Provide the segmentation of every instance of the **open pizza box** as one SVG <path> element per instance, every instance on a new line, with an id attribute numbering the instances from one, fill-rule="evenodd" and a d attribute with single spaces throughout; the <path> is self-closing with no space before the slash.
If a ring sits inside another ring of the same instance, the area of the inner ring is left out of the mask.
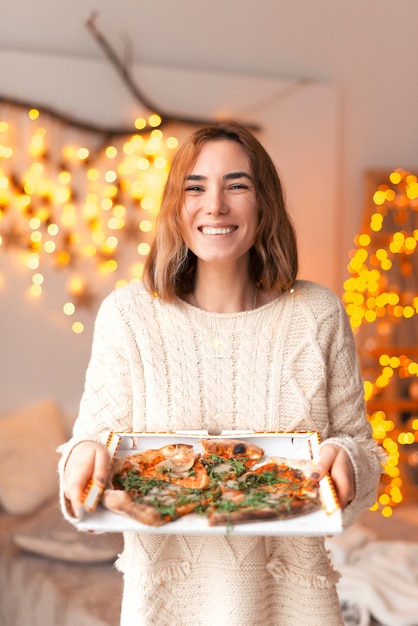
<path id="1" fill-rule="evenodd" d="M 134 531 L 140 533 L 165 534 L 210 535 L 316 536 L 333 535 L 342 532 L 342 517 L 341 510 L 331 478 L 327 476 L 320 481 L 320 494 L 322 505 L 320 509 L 303 515 L 282 520 L 260 521 L 234 525 L 210 526 L 206 516 L 192 513 L 159 527 L 145 525 L 127 516 L 106 510 L 100 503 L 102 489 L 94 484 L 90 485 L 86 493 L 82 514 L 77 523 L 79 530 L 102 532 L 117 532 Z M 264 462 L 273 457 L 282 457 L 289 460 L 308 460 L 314 465 L 319 457 L 320 438 L 318 432 L 262 433 L 251 431 L 224 431 L 215 437 L 224 439 L 231 438 L 254 443 L 265 450 Z M 205 431 L 178 431 L 174 433 L 112 433 L 109 438 L 107 444 L 112 457 L 122 457 L 146 450 L 160 448 L 170 443 L 192 444 L 197 453 L 202 451 L 201 440 L 212 437 Z"/>

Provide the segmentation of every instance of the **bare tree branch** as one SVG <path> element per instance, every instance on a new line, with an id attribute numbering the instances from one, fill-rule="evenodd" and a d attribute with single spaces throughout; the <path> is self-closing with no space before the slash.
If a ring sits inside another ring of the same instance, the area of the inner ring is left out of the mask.
<path id="1" fill-rule="evenodd" d="M 128 35 L 124 35 L 124 59 L 120 60 L 115 52 L 97 28 L 95 24 L 98 12 L 94 12 L 86 23 L 87 27 L 99 44 L 122 78 L 125 84 L 138 102 L 152 113 L 159 115 L 162 121 L 159 127 L 161 128 L 170 124 L 180 124 L 204 126 L 216 123 L 217 120 L 211 120 L 170 113 L 161 109 L 144 94 L 133 81 L 130 71 L 133 63 L 133 44 Z M 147 124 L 139 131 L 133 125 L 128 127 L 122 126 L 105 126 L 73 117 L 48 105 L 28 101 L 6 96 L 0 94 L 0 104 L 11 105 L 19 108 L 30 109 L 34 108 L 64 124 L 89 132 L 101 135 L 104 141 L 117 137 L 128 136 L 134 134 L 145 134 L 154 129 L 154 126 Z M 245 124 L 252 130 L 260 130 L 259 126 L 251 124 Z"/>
<path id="2" fill-rule="evenodd" d="M 0 95 L 0 104 L 11 105 L 18 108 L 31 109 L 36 109 L 62 123 L 76 128 L 101 135 L 104 137 L 110 137 L 127 136 L 137 132 L 134 127 L 103 126 L 75 118 L 65 113 L 58 111 L 53 108 L 43 104 L 31 102 L 11 97 Z M 140 132 L 146 132 L 147 129 L 144 129 Z"/>
<path id="3" fill-rule="evenodd" d="M 138 87 L 133 80 L 126 64 L 121 61 L 116 53 L 96 26 L 96 20 L 99 12 L 95 11 L 86 22 L 87 28 L 95 38 L 108 58 L 122 77 L 124 82 L 137 101 L 144 106 L 151 112 L 159 115 L 164 124 L 173 123 L 180 123 L 192 125 L 208 125 L 216 123 L 217 120 L 209 120 L 205 118 L 198 118 L 170 113 L 161 109 L 144 94 Z M 259 126 L 247 124 L 248 127 L 254 130 L 259 130 Z"/>

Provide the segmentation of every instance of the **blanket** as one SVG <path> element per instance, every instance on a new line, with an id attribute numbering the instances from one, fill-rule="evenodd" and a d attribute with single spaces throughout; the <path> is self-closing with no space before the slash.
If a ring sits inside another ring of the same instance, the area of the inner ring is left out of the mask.
<path id="1" fill-rule="evenodd" d="M 371 623 L 372 618 L 384 626 L 418 626 L 418 543 L 399 540 L 379 540 L 372 531 L 360 525 L 355 525 L 341 535 L 327 539 L 327 547 L 335 567 L 342 574 L 338 586 L 338 592 L 343 607 L 357 607 L 361 615 L 360 626 L 366 626 Z"/>

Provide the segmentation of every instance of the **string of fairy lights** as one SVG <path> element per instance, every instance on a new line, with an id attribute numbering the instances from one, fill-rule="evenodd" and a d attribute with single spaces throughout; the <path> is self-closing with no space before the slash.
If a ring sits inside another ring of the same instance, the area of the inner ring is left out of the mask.
<path id="1" fill-rule="evenodd" d="M 395 507 L 403 501 L 407 483 L 418 479 L 418 256 L 418 185 L 417 176 L 401 168 L 390 173 L 387 181 L 377 186 L 373 195 L 373 208 L 361 233 L 355 237 L 356 248 L 352 251 L 348 269 L 350 276 L 345 282 L 343 299 L 356 337 L 365 380 L 365 399 L 375 439 L 382 445 L 387 455 L 382 481 L 383 487 L 375 507 L 388 518 Z"/>
<path id="2" fill-rule="evenodd" d="M 79 310 L 94 305 L 95 297 L 92 285 L 97 274 L 114 277 L 113 287 L 141 278 L 144 259 L 148 252 L 162 189 L 168 173 L 172 157 L 178 146 L 177 138 L 164 132 L 161 127 L 161 117 L 155 114 L 135 120 L 132 134 L 106 143 L 93 133 L 77 132 L 35 108 L 24 110 L 8 106 L 4 113 L 0 109 L 0 251 L 17 250 L 31 277 L 29 292 L 31 298 L 40 298 L 47 286 L 46 276 L 50 267 L 64 271 L 67 278 L 65 300 L 62 304 L 63 313 L 71 318 L 74 333 L 82 333 L 85 325 L 76 317 Z"/>

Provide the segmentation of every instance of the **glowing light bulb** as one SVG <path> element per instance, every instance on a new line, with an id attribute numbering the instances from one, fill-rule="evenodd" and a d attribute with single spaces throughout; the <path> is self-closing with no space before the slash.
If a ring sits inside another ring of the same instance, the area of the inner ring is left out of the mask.
<path id="1" fill-rule="evenodd" d="M 146 123 L 147 124 L 145 119 L 141 117 L 139 117 L 135 119 L 134 124 L 135 128 L 139 130 L 141 130 L 146 127 Z"/>
<path id="2" fill-rule="evenodd" d="M 79 148 L 77 151 L 77 158 L 82 161 L 87 159 L 88 158 L 90 153 L 88 149 L 86 148 Z"/>
<path id="3" fill-rule="evenodd" d="M 75 310 L 75 307 L 73 303 L 72 302 L 68 302 L 64 304 L 63 308 L 63 312 L 67 315 L 69 316 L 74 314 Z"/>
<path id="4" fill-rule="evenodd" d="M 166 139 L 166 144 L 169 149 L 175 149 L 178 147 L 179 143 L 177 138 L 175 137 L 170 137 Z"/>
<path id="5" fill-rule="evenodd" d="M 162 121 L 161 117 L 157 114 L 153 114 L 148 118 L 148 122 L 152 127 L 156 127 L 160 125 Z"/>
<path id="6" fill-rule="evenodd" d="M 143 256 L 147 256 L 149 252 L 150 248 L 149 244 L 145 242 L 143 242 L 139 244 L 137 248 L 139 254 Z"/>
<path id="7" fill-rule="evenodd" d="M 116 147 L 114 146 L 108 146 L 105 151 L 106 157 L 110 159 L 111 159 L 115 158 L 118 154 L 118 151 Z"/>

